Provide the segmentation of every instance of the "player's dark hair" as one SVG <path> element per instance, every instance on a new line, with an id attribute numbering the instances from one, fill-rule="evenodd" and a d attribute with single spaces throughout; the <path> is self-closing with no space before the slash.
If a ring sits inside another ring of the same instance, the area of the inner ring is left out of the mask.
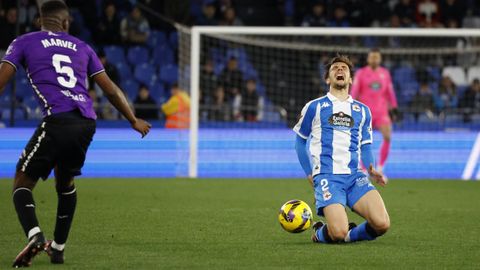
<path id="1" fill-rule="evenodd" d="M 68 7 L 63 1 L 57 0 L 53 0 L 43 3 L 40 9 L 40 13 L 42 17 L 47 17 L 56 15 L 59 12 L 63 11 L 67 11 L 68 13 Z"/>
<path id="2" fill-rule="evenodd" d="M 329 71 L 332 65 L 339 62 L 344 63 L 349 67 L 350 77 L 353 78 L 353 64 L 349 58 L 345 55 L 338 54 L 330 60 L 325 66 L 324 79 L 327 80 L 329 76 Z"/>

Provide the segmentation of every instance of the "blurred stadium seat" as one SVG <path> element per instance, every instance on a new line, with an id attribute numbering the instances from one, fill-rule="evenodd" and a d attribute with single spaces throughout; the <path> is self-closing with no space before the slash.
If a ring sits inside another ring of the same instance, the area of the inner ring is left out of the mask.
<path id="1" fill-rule="evenodd" d="M 468 83 L 465 71 L 462 67 L 456 66 L 448 66 L 443 69 L 442 73 L 442 77 L 446 77 L 446 76 L 450 77 L 453 82 L 457 85 L 465 85 Z"/>
<path id="2" fill-rule="evenodd" d="M 166 44 L 153 48 L 153 54 L 152 58 L 153 62 L 157 67 L 161 67 L 167 65 L 173 64 L 175 61 L 175 57 L 174 52 L 170 46 Z"/>
<path id="3" fill-rule="evenodd" d="M 127 54 L 127 59 L 128 63 L 134 66 L 140 64 L 146 63 L 150 61 L 149 51 L 146 47 L 140 46 L 133 46 L 128 49 Z"/>
<path id="4" fill-rule="evenodd" d="M 143 64 L 136 65 L 134 69 L 134 78 L 140 82 L 146 85 L 150 84 L 156 80 L 155 69 L 153 66 L 147 63 L 143 63 Z"/>
<path id="5" fill-rule="evenodd" d="M 172 65 L 162 66 L 160 71 L 159 78 L 162 82 L 166 83 L 168 87 L 172 84 L 178 81 L 178 66 L 174 64 L 170 64 Z"/>
<path id="6" fill-rule="evenodd" d="M 147 46 L 152 49 L 157 48 L 155 47 L 161 46 L 167 43 L 167 36 L 164 31 L 159 31 L 153 30 L 155 31 L 151 31 L 147 41 Z"/>
<path id="7" fill-rule="evenodd" d="M 478 66 L 470 66 L 467 72 L 467 80 L 468 84 L 473 83 L 471 82 L 475 79 L 479 79 L 480 81 L 480 67 Z"/>
<path id="8" fill-rule="evenodd" d="M 134 80 L 124 80 L 121 85 L 123 90 L 126 94 L 130 101 L 133 101 L 137 95 L 139 86 L 139 83 Z"/>
<path id="9" fill-rule="evenodd" d="M 106 46 L 104 47 L 104 51 L 108 61 L 113 64 L 123 63 L 127 63 L 126 62 L 124 50 L 121 46 L 110 45 L 112 46 Z"/>

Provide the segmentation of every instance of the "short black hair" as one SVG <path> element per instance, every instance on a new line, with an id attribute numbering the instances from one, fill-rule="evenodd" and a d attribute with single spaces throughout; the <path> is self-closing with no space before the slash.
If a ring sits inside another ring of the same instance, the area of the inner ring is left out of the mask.
<path id="1" fill-rule="evenodd" d="M 40 13 L 42 17 L 46 17 L 55 15 L 57 13 L 63 11 L 67 11 L 68 13 L 68 7 L 63 1 L 57 0 L 51 0 L 42 4 L 40 9 Z"/>
<path id="2" fill-rule="evenodd" d="M 371 48 L 369 52 L 370 53 L 381 53 L 379 48 L 375 47 L 373 48 Z"/>
<path id="3" fill-rule="evenodd" d="M 332 65 L 338 62 L 345 63 L 349 68 L 350 76 L 353 80 L 353 64 L 349 58 L 348 56 L 339 54 L 337 52 L 337 55 L 331 59 L 330 60 L 326 65 L 325 68 L 324 79 L 327 80 L 329 76 L 329 71 Z"/>

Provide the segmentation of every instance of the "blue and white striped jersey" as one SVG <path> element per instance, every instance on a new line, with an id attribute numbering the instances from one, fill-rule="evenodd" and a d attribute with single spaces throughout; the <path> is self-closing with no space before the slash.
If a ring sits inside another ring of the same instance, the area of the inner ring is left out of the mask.
<path id="1" fill-rule="evenodd" d="M 361 145 L 372 143 L 371 113 L 369 108 L 362 103 L 354 100 L 350 95 L 346 101 L 341 101 L 329 93 L 327 95 L 311 101 L 306 104 L 301 113 L 301 117 L 299 121 L 293 129 L 299 136 L 305 139 L 310 139 L 309 148 L 312 166 L 312 175 L 321 174 L 351 174 L 357 172 L 360 167 L 360 151 Z"/>

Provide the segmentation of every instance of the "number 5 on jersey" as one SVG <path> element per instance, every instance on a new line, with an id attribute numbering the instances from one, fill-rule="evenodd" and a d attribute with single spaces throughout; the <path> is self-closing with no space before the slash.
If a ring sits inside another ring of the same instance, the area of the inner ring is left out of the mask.
<path id="1" fill-rule="evenodd" d="M 71 67 L 66 65 L 62 66 L 61 64 L 62 62 L 71 64 L 72 62 L 69 56 L 60 54 L 54 54 L 52 57 L 52 63 L 54 67 L 57 74 L 62 74 L 67 76 L 68 80 L 66 79 L 62 76 L 58 76 L 57 79 L 58 83 L 62 86 L 68 88 L 74 88 L 76 84 L 77 80 L 78 79 L 74 76 L 74 72 Z"/>

